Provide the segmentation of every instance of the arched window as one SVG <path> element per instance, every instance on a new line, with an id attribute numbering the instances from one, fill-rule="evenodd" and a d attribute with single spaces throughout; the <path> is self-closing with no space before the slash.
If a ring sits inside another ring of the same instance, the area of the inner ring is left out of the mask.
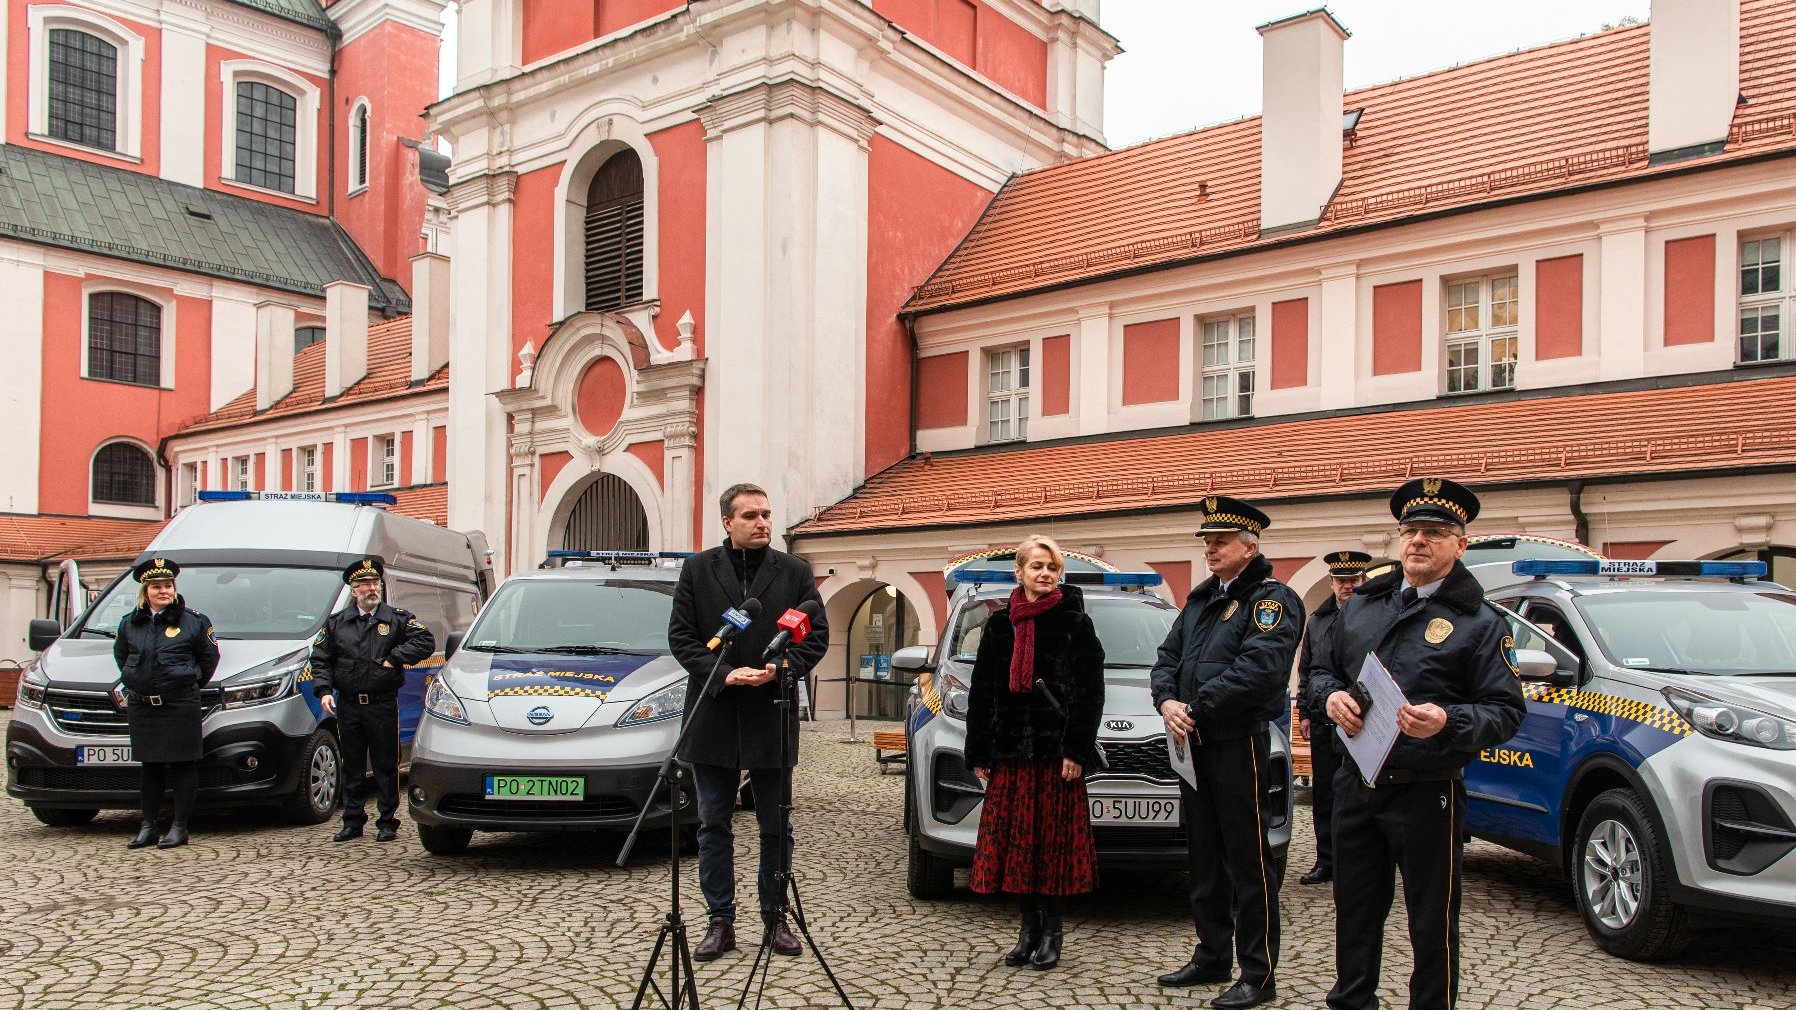
<path id="1" fill-rule="evenodd" d="M 151 386 L 161 385 L 162 309 L 155 302 L 124 292 L 95 292 L 88 299 L 88 377 Z"/>
<path id="2" fill-rule="evenodd" d="M 351 132 L 350 143 L 350 191 L 365 188 L 368 184 L 369 128 L 370 116 L 369 107 L 365 101 L 357 104 L 351 116 L 350 128 Z"/>
<path id="3" fill-rule="evenodd" d="M 53 28 L 48 33 L 49 90 L 48 131 L 50 136 L 85 146 L 111 151 L 117 149 L 118 47 L 92 34 L 75 29 Z"/>
<path id="4" fill-rule="evenodd" d="M 101 447 L 93 458 L 91 480 L 91 498 L 96 503 L 142 506 L 154 506 L 156 502 L 155 483 L 156 475 L 154 463 L 148 452 L 133 444 L 125 442 L 114 442 Z"/>
<path id="5" fill-rule="evenodd" d="M 649 546 L 646 515 L 640 499 L 631 487 L 615 474 L 605 473 L 586 488 L 572 509 L 563 536 L 562 548 L 573 550 L 647 550 Z"/>
<path id="6" fill-rule="evenodd" d="M 641 301 L 643 278 L 643 181 L 641 161 L 632 150 L 624 149 L 611 156 L 597 171 L 588 189 L 584 223 L 585 309 L 591 312 L 612 310 Z"/>

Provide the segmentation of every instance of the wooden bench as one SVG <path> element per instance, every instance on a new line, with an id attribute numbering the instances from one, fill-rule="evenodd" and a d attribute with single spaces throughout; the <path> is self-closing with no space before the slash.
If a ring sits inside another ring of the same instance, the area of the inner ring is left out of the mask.
<path id="1" fill-rule="evenodd" d="M 876 760 L 879 764 L 881 773 L 885 772 L 885 766 L 906 761 L 907 753 L 906 733 L 902 730 L 880 730 L 873 733 L 873 743 L 876 753 Z"/>
<path id="2" fill-rule="evenodd" d="M 1291 724 L 1290 743 L 1292 771 L 1293 778 L 1311 779 L 1313 773 L 1310 742 L 1303 738 L 1300 727 L 1302 713 L 1293 705 Z"/>

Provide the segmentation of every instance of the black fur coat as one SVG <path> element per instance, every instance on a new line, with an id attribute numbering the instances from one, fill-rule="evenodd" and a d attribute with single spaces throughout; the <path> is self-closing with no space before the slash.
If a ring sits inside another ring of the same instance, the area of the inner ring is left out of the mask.
<path id="1" fill-rule="evenodd" d="M 1015 637 L 1007 605 L 995 611 L 988 619 L 976 655 L 969 692 L 966 758 L 971 767 L 989 767 L 996 761 L 1071 759 L 1090 772 L 1097 763 L 1096 740 L 1104 703 L 1104 653 L 1078 587 L 1062 584 L 1062 602 L 1036 618 L 1034 678 L 1046 685 L 1059 709 L 1037 688 L 1025 694 L 1009 690 L 1010 664 Z"/>

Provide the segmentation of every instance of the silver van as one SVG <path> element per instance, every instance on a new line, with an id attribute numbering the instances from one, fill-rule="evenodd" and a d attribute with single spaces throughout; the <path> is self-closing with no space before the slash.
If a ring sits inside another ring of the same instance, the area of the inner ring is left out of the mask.
<path id="1" fill-rule="evenodd" d="M 204 743 L 199 796 L 201 806 L 277 805 L 295 822 L 322 823 L 338 802 L 342 771 L 332 719 L 323 716 L 305 668 L 312 641 L 325 618 L 349 600 L 340 572 L 357 558 L 376 553 L 385 559 L 391 604 L 415 612 L 441 643 L 467 627 L 493 582 L 484 535 L 459 533 L 383 510 L 396 500 L 380 493 L 201 492 L 201 503 L 181 510 L 153 540 L 142 557 L 166 557 L 182 565 L 178 588 L 189 605 L 212 619 L 222 663 L 202 694 Z M 133 759 L 113 648 L 116 627 L 135 602 L 137 586 L 127 572 L 118 577 L 64 629 L 57 620 L 33 620 L 29 646 L 40 654 L 22 673 L 17 706 L 6 732 L 7 792 L 52 827 L 85 825 L 102 809 L 136 809 L 141 768 Z M 442 660 L 441 653 L 409 671 L 399 698 L 403 761 L 422 712 L 425 681 Z"/>

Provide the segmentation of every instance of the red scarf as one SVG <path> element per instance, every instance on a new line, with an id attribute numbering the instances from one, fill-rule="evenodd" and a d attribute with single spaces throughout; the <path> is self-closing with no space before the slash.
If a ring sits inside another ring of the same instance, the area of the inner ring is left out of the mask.
<path id="1" fill-rule="evenodd" d="M 1029 693 L 1034 683 L 1035 618 L 1057 606 L 1064 596 L 1059 588 L 1033 601 L 1028 600 L 1023 588 L 1019 585 L 1009 597 L 1009 616 L 1014 632 L 1014 642 L 1011 660 L 1009 688 L 1014 693 Z"/>

